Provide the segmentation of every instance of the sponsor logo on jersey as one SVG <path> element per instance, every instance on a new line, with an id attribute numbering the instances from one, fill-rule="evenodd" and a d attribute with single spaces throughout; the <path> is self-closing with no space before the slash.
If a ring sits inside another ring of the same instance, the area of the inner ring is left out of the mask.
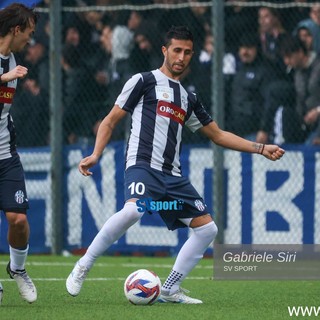
<path id="1" fill-rule="evenodd" d="M 156 98 L 159 100 L 173 101 L 174 94 L 173 93 L 173 88 L 161 86 L 156 86 L 155 88 L 156 94 Z"/>
<path id="2" fill-rule="evenodd" d="M 12 104 L 13 99 L 15 91 L 15 88 L 7 87 L 0 87 L 0 103 L 3 103 Z"/>
<path id="3" fill-rule="evenodd" d="M 184 125 L 185 118 L 186 112 L 178 106 L 170 102 L 159 100 L 157 106 L 157 114 L 167 117 L 171 119 L 176 122 L 181 123 L 179 124 Z"/>

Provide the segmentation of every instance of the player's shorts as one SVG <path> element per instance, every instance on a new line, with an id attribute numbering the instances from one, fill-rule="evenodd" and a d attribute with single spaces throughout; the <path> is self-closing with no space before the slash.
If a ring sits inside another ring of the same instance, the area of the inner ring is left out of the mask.
<path id="1" fill-rule="evenodd" d="M 137 199 L 138 210 L 142 212 L 146 211 L 150 213 L 158 212 L 170 231 L 187 226 L 178 219 L 185 218 L 193 218 L 207 214 L 207 207 L 202 198 L 195 189 L 187 178 L 169 175 L 158 170 L 145 166 L 136 165 L 128 168 L 125 175 L 125 201 L 135 198 Z"/>
<path id="2" fill-rule="evenodd" d="M 26 213 L 26 211 L 29 207 L 25 184 L 25 180 L 23 168 L 20 159 L 19 155 L 14 155 L 13 157 L 6 159 L 0 161 L 0 210 L 3 210 L 5 212 Z"/>

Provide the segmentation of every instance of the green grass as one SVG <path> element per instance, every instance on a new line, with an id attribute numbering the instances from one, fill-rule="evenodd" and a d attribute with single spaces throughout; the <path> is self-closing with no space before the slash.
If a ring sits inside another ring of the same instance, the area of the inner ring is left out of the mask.
<path id="1" fill-rule="evenodd" d="M 252 320 L 292 319 L 288 313 L 287 306 L 320 306 L 320 290 L 318 281 L 218 281 L 212 280 L 212 259 L 203 259 L 184 282 L 184 287 L 191 290 L 190 295 L 205 302 L 201 305 L 156 304 L 152 306 L 133 306 L 125 298 L 123 292 L 123 281 L 133 271 L 140 268 L 147 268 L 156 272 L 160 277 L 162 281 L 166 278 L 174 261 L 172 258 L 102 257 L 98 260 L 88 277 L 79 296 L 74 298 L 67 294 L 65 287 L 65 280 L 78 257 L 42 256 L 29 256 L 27 268 L 29 275 L 33 278 L 38 290 L 38 300 L 33 304 L 28 304 L 20 298 L 14 281 L 8 279 L 5 270 L 8 256 L 0 255 L 0 280 L 4 288 L 4 298 L 0 311 L 0 320 L 39 320 L 51 319 L 58 320 L 80 320 L 84 319 L 95 320 L 105 319 L 112 320 L 133 320 L 137 319 L 168 320 L 193 319 L 198 320 Z M 301 318 L 314 319 L 311 317 L 301 317 Z"/>

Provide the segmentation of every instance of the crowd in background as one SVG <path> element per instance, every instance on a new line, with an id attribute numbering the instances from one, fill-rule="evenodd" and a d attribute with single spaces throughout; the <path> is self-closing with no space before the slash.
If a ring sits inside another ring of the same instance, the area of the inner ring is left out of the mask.
<path id="1" fill-rule="evenodd" d="M 320 144 L 320 4 L 282 9 L 262 7 L 228 5 L 226 0 L 225 13 L 225 52 L 223 60 L 223 71 L 225 83 L 225 128 L 243 137 L 263 143 L 274 142 L 279 144 L 290 143 Z M 101 119 L 107 114 L 124 84 L 133 74 L 152 70 L 161 66 L 163 59 L 161 51 L 162 39 L 167 29 L 172 25 L 187 25 L 195 36 L 193 60 L 182 81 L 186 89 L 197 93 L 206 108 L 211 112 L 211 75 L 214 40 L 211 31 L 211 8 L 206 5 L 178 9 L 139 10 L 68 12 L 63 13 L 61 66 L 63 71 L 63 121 L 64 143 L 71 144 L 87 141 L 93 141 Z M 39 23 L 33 40 L 22 55 L 18 56 L 19 63 L 28 67 L 29 76 L 18 84 L 22 87 L 17 92 L 12 113 L 19 134 L 17 140 L 20 147 L 49 145 L 49 64 L 48 53 L 50 32 L 49 17 L 48 13 L 40 13 Z M 175 4 L 180 0 L 139 0 L 125 1 L 89 0 L 83 1 L 70 0 L 62 1 L 64 6 L 103 5 L 168 3 Z M 125 140 L 124 127 L 120 125 L 113 135 L 114 140 Z M 186 133 L 187 142 L 204 142 L 206 138 Z M 49 0 L 44 0 L 37 7 L 48 8 Z M 299 0 L 290 2 L 307 3 L 307 0 Z M 202 0 L 192 0 L 201 4 Z"/>

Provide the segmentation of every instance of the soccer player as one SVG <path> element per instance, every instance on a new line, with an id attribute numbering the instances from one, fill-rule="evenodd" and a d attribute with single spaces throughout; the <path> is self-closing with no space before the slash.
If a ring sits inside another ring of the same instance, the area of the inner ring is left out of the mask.
<path id="1" fill-rule="evenodd" d="M 193 36 L 187 27 L 180 26 L 171 28 L 167 33 L 162 51 L 164 58 L 163 64 L 159 69 L 134 75 L 124 86 L 111 111 L 104 119 L 99 127 L 93 152 L 90 156 L 81 160 L 78 171 L 85 176 L 89 176 L 93 173 L 88 170 L 97 163 L 111 137 L 113 130 L 118 122 L 129 112 L 132 117 L 132 125 L 126 153 L 125 188 L 125 203 L 123 208 L 108 219 L 89 247 L 85 255 L 79 259 L 67 279 L 66 284 L 67 291 L 73 296 L 77 296 L 88 273 L 96 259 L 100 256 L 134 224 L 142 217 L 143 213 L 138 210 L 137 202 L 147 198 L 157 201 L 179 200 L 183 205 L 183 210 L 158 211 L 169 230 L 185 227 L 189 227 L 194 231 L 182 247 L 171 271 L 163 286 L 159 302 L 172 303 L 201 304 L 201 300 L 187 296 L 180 286 L 182 282 L 203 256 L 204 252 L 217 235 L 217 228 L 203 200 L 186 177 L 182 176 L 179 157 L 181 149 L 181 135 L 183 127 L 186 126 L 193 131 L 199 130 L 220 146 L 244 152 L 258 153 L 273 161 L 280 159 L 285 151 L 276 145 L 257 144 L 220 129 L 205 110 L 195 94 L 187 93 L 178 80 L 188 66 L 193 55 Z"/>
<path id="2" fill-rule="evenodd" d="M 37 291 L 32 281 L 26 272 L 25 267 L 25 263 L 29 247 L 29 226 L 26 213 L 28 208 L 28 200 L 26 191 L 24 173 L 20 159 L 16 149 L 15 130 L 10 112 L 18 79 L 26 77 L 28 71 L 26 67 L 17 65 L 13 53 L 21 51 L 29 42 L 34 32 L 38 17 L 34 10 L 21 4 L 13 3 L 0 11 L 0 210 L 4 211 L 8 224 L 8 239 L 10 255 L 10 260 L 7 266 L 7 271 L 10 277 L 16 281 L 21 297 L 29 303 L 36 301 L 37 297 Z"/>

